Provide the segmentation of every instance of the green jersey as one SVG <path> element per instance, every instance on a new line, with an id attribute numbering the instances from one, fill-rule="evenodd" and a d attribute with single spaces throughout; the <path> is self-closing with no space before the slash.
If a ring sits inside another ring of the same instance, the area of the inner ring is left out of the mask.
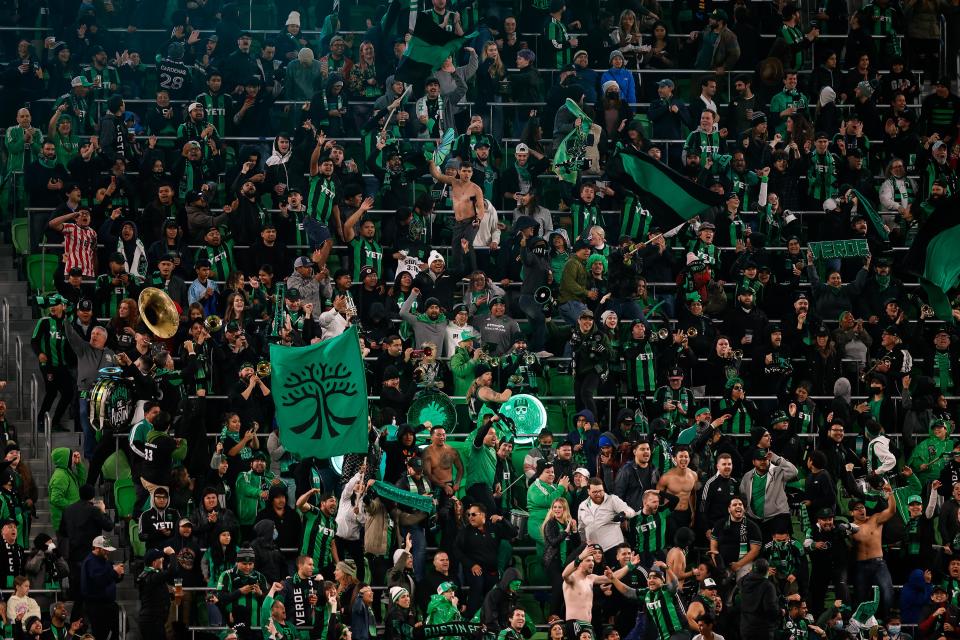
<path id="1" fill-rule="evenodd" d="M 627 236 L 635 240 L 646 240 L 652 220 L 652 217 L 649 210 L 645 209 L 637 196 L 628 192 L 625 197 L 623 206 L 621 212 L 621 218 L 620 237 Z"/>
<path id="2" fill-rule="evenodd" d="M 336 186 L 332 179 L 319 174 L 310 178 L 308 195 L 306 203 L 308 215 L 312 217 L 322 224 L 329 227 L 337 197 Z"/>
<path id="3" fill-rule="evenodd" d="M 65 332 L 64 319 L 48 316 L 38 320 L 33 333 L 32 342 L 35 351 L 38 355 L 43 354 L 47 359 L 46 365 L 52 367 L 58 367 L 66 365 L 66 350 L 67 346 Z"/>
<path id="4" fill-rule="evenodd" d="M 565 25 L 559 19 L 554 18 L 547 24 L 545 36 L 546 37 L 545 48 L 549 50 L 549 54 L 545 60 L 544 66 L 548 68 L 559 69 L 567 65 L 571 64 L 572 53 Z"/>
<path id="5" fill-rule="evenodd" d="M 596 202 L 586 203 L 578 200 L 571 205 L 570 209 L 570 213 L 573 223 L 573 239 L 586 238 L 590 227 L 600 224 L 600 210 Z"/>
<path id="6" fill-rule="evenodd" d="M 383 247 L 375 240 L 357 236 L 349 243 L 352 259 L 352 278 L 355 283 L 360 281 L 360 270 L 364 267 L 369 266 L 373 268 L 379 279 L 382 275 Z"/>
<path id="7" fill-rule="evenodd" d="M 634 519 L 634 528 L 637 540 L 636 549 L 638 553 L 653 553 L 667 549 L 667 521 L 672 510 L 667 508 L 661 508 L 651 514 L 646 514 L 641 510 Z"/>
<path id="8" fill-rule="evenodd" d="M 221 594 L 219 598 L 228 613 L 233 615 L 233 624 L 244 623 L 251 627 L 259 623 L 260 619 L 261 604 L 260 597 L 255 592 L 245 593 L 238 593 L 241 587 L 249 585 L 259 585 L 262 593 L 266 594 L 268 590 L 266 579 L 259 571 L 255 570 L 245 574 L 235 567 L 222 573 L 217 583 L 217 591 Z M 235 598 L 227 597 L 237 591 Z"/>
<path id="9" fill-rule="evenodd" d="M 303 538 L 299 554 L 311 557 L 317 567 L 324 567 L 333 563 L 332 549 L 337 530 L 337 524 L 334 516 L 325 514 L 318 508 L 312 505 L 307 505 L 311 508 L 305 513 L 304 520 Z"/>
<path id="10" fill-rule="evenodd" d="M 665 586 L 655 590 L 647 588 L 639 589 L 632 589 L 628 591 L 628 597 L 639 600 L 647 612 L 648 618 L 654 623 L 660 640 L 669 640 L 673 634 L 686 630 L 686 613 L 683 605 L 676 593 Z"/>
<path id="11" fill-rule="evenodd" d="M 212 279 L 222 282 L 226 281 L 229 275 L 236 270 L 236 264 L 232 249 L 233 244 L 232 240 L 227 240 L 216 246 L 209 245 L 201 247 L 197 250 L 194 259 L 194 264 L 201 259 L 207 259 L 211 265 Z"/>

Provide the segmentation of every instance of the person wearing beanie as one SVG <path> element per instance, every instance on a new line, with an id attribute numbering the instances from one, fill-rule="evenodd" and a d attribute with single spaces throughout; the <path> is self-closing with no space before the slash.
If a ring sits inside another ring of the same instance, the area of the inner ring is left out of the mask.
<path id="1" fill-rule="evenodd" d="M 202 490 L 199 503 L 193 514 L 189 514 L 193 527 L 193 533 L 202 546 L 206 547 L 215 543 L 220 531 L 225 528 L 236 534 L 239 525 L 235 514 L 221 503 L 220 495 L 214 487 L 208 486 Z"/>
<path id="2" fill-rule="evenodd" d="M 600 81 L 602 91 L 602 95 L 606 95 L 610 89 L 608 89 L 607 83 L 612 81 L 617 85 L 621 100 L 630 104 L 636 102 L 636 86 L 632 73 L 625 68 L 626 64 L 626 60 L 623 53 L 618 49 L 611 52 L 609 58 L 610 68 L 602 74 Z"/>
<path id="3" fill-rule="evenodd" d="M 254 626 L 259 623 L 263 596 L 267 593 L 268 583 L 264 575 L 255 568 L 256 553 L 251 548 L 241 548 L 236 553 L 236 562 L 235 566 L 221 573 L 217 581 L 216 590 L 217 603 L 226 616 L 224 621 L 232 625 L 244 624 Z"/>
<path id="4" fill-rule="evenodd" d="M 412 606 L 412 598 L 410 593 L 406 588 L 395 586 L 389 589 L 390 602 L 386 617 L 384 621 L 384 640 L 413 640 L 415 627 L 418 622 L 418 616 Z"/>
<path id="5" fill-rule="evenodd" d="M 755 403 L 747 397 L 744 380 L 738 377 L 727 379 L 725 387 L 725 397 L 721 400 L 718 415 L 730 414 L 730 418 L 724 428 L 725 432 L 735 434 L 747 434 L 751 432 L 754 425 L 760 423 L 760 413 Z"/>
<path id="6" fill-rule="evenodd" d="M 297 58 L 298 52 L 305 48 L 309 48 L 309 41 L 305 38 L 301 32 L 301 12 L 294 10 L 290 11 L 285 21 L 284 30 L 272 39 L 276 46 L 275 59 L 285 62 L 289 62 Z"/>
<path id="7" fill-rule="evenodd" d="M 289 61 L 286 66 L 285 85 L 285 96 L 291 100 L 309 101 L 315 92 L 314 88 L 321 75 L 321 68 L 320 63 L 315 57 L 314 51 L 309 46 L 305 45 L 292 50 L 286 54 Z"/>
<path id="8" fill-rule="evenodd" d="M 439 299 L 432 296 L 427 297 L 421 294 L 421 289 L 413 288 L 410 295 L 404 302 L 400 309 L 400 318 L 413 328 L 415 339 L 415 348 L 422 349 L 427 344 L 433 344 L 435 349 L 439 345 L 443 345 L 446 338 L 446 328 L 447 320 Z M 416 301 L 421 312 L 414 314 L 411 309 Z M 433 261 L 442 263 L 442 260 L 437 260 L 437 256 L 430 255 Z"/>
<path id="9" fill-rule="evenodd" d="M 273 486 L 279 486 L 281 482 L 277 476 L 267 468 L 267 453 L 257 449 L 253 454 L 249 462 L 249 469 L 239 474 L 235 484 L 237 512 L 241 533 L 245 533 L 243 539 L 250 539 L 250 533 L 253 525 L 257 520 L 256 515 L 265 508 L 269 497 L 269 489 Z"/>
<path id="10" fill-rule="evenodd" d="M 797 468 L 792 462 L 768 449 L 756 448 L 752 456 L 753 469 L 744 474 L 740 484 L 740 494 L 747 497 L 744 504 L 750 517 L 759 523 L 765 541 L 770 539 L 774 531 L 785 523 L 790 526 L 790 508 L 786 492 L 786 484 L 796 479 L 798 474 Z"/>
<path id="11" fill-rule="evenodd" d="M 543 52 L 540 67 L 558 70 L 572 63 L 572 52 L 579 45 L 577 37 L 568 36 L 567 29 L 562 20 L 566 5 L 565 0 L 551 0 L 549 7 L 550 20 L 546 25 L 541 40 Z"/>
<path id="12" fill-rule="evenodd" d="M 164 552 L 158 549 L 151 549 L 143 556 L 143 570 L 135 579 L 140 601 L 138 620 L 141 636 L 145 640 L 163 640 L 165 636 L 165 626 L 169 612 L 172 597 L 167 583 L 172 580 L 178 561 L 173 557 L 164 569 Z"/>

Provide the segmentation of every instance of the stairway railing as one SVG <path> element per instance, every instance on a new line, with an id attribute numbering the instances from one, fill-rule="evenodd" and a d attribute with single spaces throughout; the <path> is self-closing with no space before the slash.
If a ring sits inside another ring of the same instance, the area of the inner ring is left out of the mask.
<path id="1" fill-rule="evenodd" d="M 17 382 L 17 406 L 20 413 L 20 418 L 23 419 L 24 395 L 23 364 L 23 344 L 21 336 L 17 335 L 15 338 L 15 366 Z"/>
<path id="2" fill-rule="evenodd" d="M 3 297 L 0 301 L 0 321 L 3 325 L 2 336 L 2 346 L 0 346 L 0 351 L 5 362 L 4 367 L 4 379 L 9 381 L 10 367 L 10 306 L 7 297 Z"/>

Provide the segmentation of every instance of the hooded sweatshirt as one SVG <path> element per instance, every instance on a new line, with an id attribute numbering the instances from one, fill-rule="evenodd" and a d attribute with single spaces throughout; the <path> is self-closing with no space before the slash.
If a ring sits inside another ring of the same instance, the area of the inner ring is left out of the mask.
<path id="1" fill-rule="evenodd" d="M 64 508 L 80 500 L 79 491 L 79 486 L 86 483 L 87 469 L 82 463 L 74 468 L 71 462 L 71 449 L 64 447 L 54 448 L 51 454 L 51 459 L 55 469 L 49 481 L 48 489 L 51 512 L 51 522 L 54 531 L 58 531 Z"/>
<path id="2" fill-rule="evenodd" d="M 436 319 L 429 318 L 426 313 L 412 314 L 411 309 L 415 300 L 415 296 L 409 296 L 404 302 L 400 310 L 400 318 L 413 327 L 417 348 L 421 347 L 428 342 L 433 343 L 439 349 L 445 344 L 447 319 L 441 312 Z"/>
<path id="3" fill-rule="evenodd" d="M 742 608 L 741 613 L 741 636 L 744 640 L 751 639 L 770 638 L 770 632 L 779 619 L 779 610 L 775 585 L 764 575 L 760 575 L 752 571 L 741 579 L 740 584 Z"/>
<path id="4" fill-rule="evenodd" d="M 151 506 L 141 514 L 138 523 L 138 533 L 140 538 L 144 543 L 147 549 L 164 549 L 172 540 L 181 516 L 177 510 L 169 507 L 161 509 L 156 506 L 153 493 L 151 495 L 150 502 Z"/>
<path id="5" fill-rule="evenodd" d="M 277 533 L 275 524 L 269 520 L 261 520 L 254 525 L 253 530 L 256 537 L 249 546 L 254 550 L 256 558 L 255 566 L 267 578 L 268 582 L 282 581 L 287 574 L 286 562 L 275 540 Z"/>

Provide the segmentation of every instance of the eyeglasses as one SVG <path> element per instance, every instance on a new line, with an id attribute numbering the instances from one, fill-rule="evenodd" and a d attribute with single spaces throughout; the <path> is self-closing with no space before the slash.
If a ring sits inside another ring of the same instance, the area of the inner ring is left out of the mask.
<path id="1" fill-rule="evenodd" d="M 469 518 L 470 517 L 477 517 L 481 514 L 477 512 L 471 512 L 467 514 Z"/>

